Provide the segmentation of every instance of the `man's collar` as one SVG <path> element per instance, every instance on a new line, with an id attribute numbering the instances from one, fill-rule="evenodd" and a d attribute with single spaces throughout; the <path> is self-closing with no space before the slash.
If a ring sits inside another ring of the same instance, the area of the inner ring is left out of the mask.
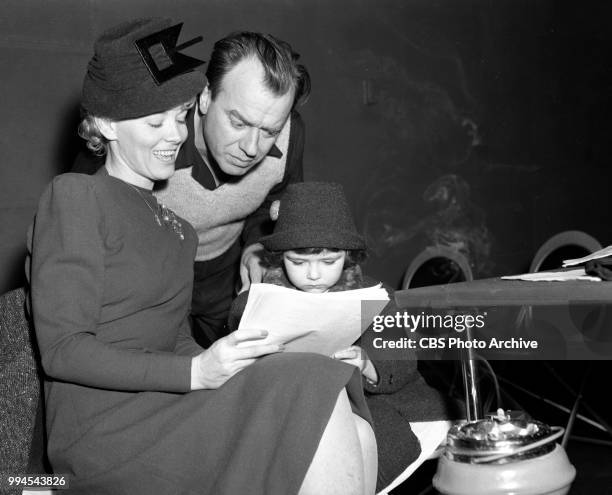
<path id="1" fill-rule="evenodd" d="M 186 140 L 181 147 L 174 167 L 177 169 L 187 168 L 192 166 L 197 163 L 199 154 L 195 145 L 194 136 L 195 136 L 194 127 L 194 114 L 196 110 L 194 105 L 188 112 L 186 118 L 188 133 Z"/>
<path id="2" fill-rule="evenodd" d="M 274 144 L 269 151 L 267 155 L 268 156 L 279 159 L 283 157 L 283 154 L 281 150 Z"/>

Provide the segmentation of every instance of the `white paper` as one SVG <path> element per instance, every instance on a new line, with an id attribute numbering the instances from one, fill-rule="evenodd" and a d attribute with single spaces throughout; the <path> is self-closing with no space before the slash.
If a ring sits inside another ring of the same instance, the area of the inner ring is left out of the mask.
<path id="1" fill-rule="evenodd" d="M 584 263 L 588 261 L 605 257 L 612 255 L 612 245 L 610 245 L 586 256 L 581 258 L 572 259 L 564 260 L 562 266 L 564 267 L 573 266 Z"/>
<path id="2" fill-rule="evenodd" d="M 601 277 L 586 275 L 585 268 L 580 268 L 576 269 L 557 272 L 542 272 L 528 273 L 510 276 L 502 276 L 501 278 L 505 280 L 545 281 L 569 281 L 574 280 L 597 281 L 601 281 Z"/>
<path id="3" fill-rule="evenodd" d="M 286 352 L 313 352 L 330 356 L 335 352 L 348 347 L 354 343 L 368 326 L 374 316 L 382 310 L 389 300 L 387 292 L 379 285 L 368 288 L 318 294 L 309 293 L 270 284 L 253 284 L 250 289 L 247 303 L 238 328 L 264 329 L 268 331 L 268 336 L 256 343 L 284 343 Z M 364 315 L 362 321 L 362 301 L 376 301 L 371 315 Z M 251 345 L 248 341 L 241 345 Z"/>
<path id="4" fill-rule="evenodd" d="M 426 460 L 435 458 L 435 454 L 439 447 L 445 444 L 447 434 L 453 423 L 446 420 L 438 421 L 410 422 L 411 428 L 419 441 L 421 449 L 421 453 L 417 459 L 407 466 L 405 470 L 386 487 L 377 494 L 380 495 L 386 495 L 392 490 L 398 486 L 411 476 L 417 468 L 421 466 Z"/>

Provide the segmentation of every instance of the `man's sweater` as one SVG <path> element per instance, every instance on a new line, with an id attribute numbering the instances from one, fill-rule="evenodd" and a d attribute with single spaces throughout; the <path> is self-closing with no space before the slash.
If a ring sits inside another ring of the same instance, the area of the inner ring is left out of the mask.
<path id="1" fill-rule="evenodd" d="M 245 220 L 260 208 L 267 209 L 266 199 L 275 186 L 279 185 L 285 178 L 292 119 L 288 119 L 276 142 L 276 146 L 282 153 L 281 157 L 269 155 L 244 176 L 235 178 L 230 182 L 226 182 L 213 189 L 208 189 L 193 177 L 203 174 L 201 169 L 195 175 L 193 166 L 209 167 L 204 163 L 177 169 L 174 175 L 161 187 L 156 188 L 155 193 L 158 200 L 193 225 L 198 235 L 199 242 L 195 261 L 204 261 L 216 258 L 232 246 L 245 230 Z M 188 141 L 184 146 L 194 145 Z M 255 242 L 258 238 L 253 238 L 249 242 Z M 266 216 L 267 211 L 261 214 Z"/>

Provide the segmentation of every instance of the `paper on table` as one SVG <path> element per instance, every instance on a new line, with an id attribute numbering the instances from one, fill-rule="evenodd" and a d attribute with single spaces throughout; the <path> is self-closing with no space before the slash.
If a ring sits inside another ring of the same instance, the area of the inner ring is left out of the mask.
<path id="1" fill-rule="evenodd" d="M 300 352 L 314 352 L 330 356 L 335 352 L 353 344 L 367 327 L 374 316 L 382 310 L 389 300 L 387 292 L 379 285 L 368 288 L 319 294 L 313 294 L 270 284 L 253 284 L 250 289 L 247 303 L 238 328 L 251 328 L 264 329 L 269 332 L 267 338 L 256 343 L 285 343 L 285 351 Z M 362 323 L 362 308 L 361 301 L 377 301 L 372 303 L 371 314 L 365 315 Z M 251 345 L 248 341 L 242 345 Z"/>
<path id="2" fill-rule="evenodd" d="M 543 281 L 567 281 L 576 280 L 597 281 L 601 281 L 601 278 L 594 276 L 586 275 L 585 268 L 580 268 L 571 270 L 556 272 L 539 272 L 508 276 L 503 276 L 500 278 L 507 280 Z"/>
<path id="3" fill-rule="evenodd" d="M 572 259 L 564 260 L 563 263 L 563 267 L 574 266 L 582 263 L 586 263 L 588 261 L 605 257 L 612 255 L 612 245 L 606 247 L 592 253 L 591 254 L 581 258 Z"/>

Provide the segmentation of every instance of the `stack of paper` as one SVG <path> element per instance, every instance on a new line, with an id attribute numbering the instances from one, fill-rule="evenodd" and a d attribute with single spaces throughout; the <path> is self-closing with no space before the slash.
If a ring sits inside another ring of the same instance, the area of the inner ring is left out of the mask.
<path id="1" fill-rule="evenodd" d="M 550 271 L 520 274 L 520 275 L 504 276 L 500 277 L 505 280 L 544 281 L 567 281 L 576 280 L 597 281 L 601 281 L 600 277 L 587 275 L 584 268 L 579 268 L 577 269 L 555 272 Z"/>
<path id="2" fill-rule="evenodd" d="M 302 352 L 314 352 L 330 356 L 335 352 L 348 347 L 356 341 L 378 313 L 382 310 L 389 300 L 388 292 L 379 285 L 368 288 L 318 294 L 313 294 L 270 284 L 253 284 L 250 289 L 247 304 L 238 328 L 264 329 L 269 332 L 267 338 L 256 343 L 285 343 L 285 351 Z M 362 301 L 373 301 L 364 306 L 368 314 L 362 315 Z"/>
<path id="3" fill-rule="evenodd" d="M 563 267 L 575 266 L 586 262 L 592 260 L 603 258 L 612 255 L 612 245 L 601 249 L 587 256 L 580 258 L 564 260 L 563 263 Z"/>

